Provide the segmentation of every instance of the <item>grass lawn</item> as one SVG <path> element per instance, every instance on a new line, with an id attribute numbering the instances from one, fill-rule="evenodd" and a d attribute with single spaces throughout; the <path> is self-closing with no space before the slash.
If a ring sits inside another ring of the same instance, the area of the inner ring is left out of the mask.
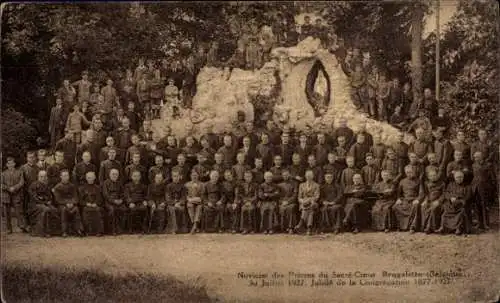
<path id="1" fill-rule="evenodd" d="M 319 235 L 312 236 L 280 234 L 269 236 L 258 234 L 244 236 L 228 234 L 131 235 L 78 238 L 39 238 L 20 233 L 9 235 L 2 234 L 3 292 L 6 302 L 226 302 L 391 302 L 434 302 L 438 303 L 473 302 L 494 302 L 500 296 L 500 244 L 496 220 L 491 231 L 465 236 L 398 233 L 381 233 L 365 231 L 355 235 L 350 233 Z M 304 273 L 361 271 L 376 274 L 378 280 L 384 270 L 395 272 L 451 271 L 464 273 L 465 277 L 455 279 L 449 283 L 420 286 L 413 284 L 402 287 L 294 287 L 290 286 L 254 288 L 248 286 L 248 281 L 237 277 L 238 273 L 281 273 L 286 275 L 291 271 Z"/>
<path id="2" fill-rule="evenodd" d="M 148 273 L 136 274 L 130 273 L 119 276 L 108 274 L 95 270 L 81 270 L 70 268 L 43 268 L 20 265 L 6 265 L 2 267 L 3 279 L 3 291 L 5 302 L 170 302 L 174 303 L 197 302 L 211 302 L 204 287 L 189 285 L 169 276 Z"/>

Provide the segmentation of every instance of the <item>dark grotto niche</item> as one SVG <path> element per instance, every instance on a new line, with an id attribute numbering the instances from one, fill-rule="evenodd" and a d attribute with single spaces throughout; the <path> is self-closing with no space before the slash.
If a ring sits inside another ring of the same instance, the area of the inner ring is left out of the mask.
<path id="1" fill-rule="evenodd" d="M 330 78 L 323 65 L 320 60 L 316 60 L 307 76 L 306 81 L 305 91 L 308 103 L 312 106 L 316 117 L 322 116 L 330 104 L 331 84 Z M 321 94 L 314 90 L 318 83 L 318 78 L 321 74 L 326 80 L 326 88 Z"/>

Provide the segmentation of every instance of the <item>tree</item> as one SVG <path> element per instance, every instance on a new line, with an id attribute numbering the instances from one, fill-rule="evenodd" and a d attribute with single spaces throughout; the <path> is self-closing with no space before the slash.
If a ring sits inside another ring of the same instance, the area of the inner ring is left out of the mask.
<path id="1" fill-rule="evenodd" d="M 24 151 L 34 148 L 37 136 L 37 132 L 32 120 L 28 119 L 20 112 L 10 109 L 3 108 L 1 114 L 1 123 L 2 131 L 1 135 L 2 149 L 2 157 L 11 156 L 15 157 L 19 164 L 23 159 Z"/>
<path id="2" fill-rule="evenodd" d="M 422 100 L 422 34 L 423 28 L 424 8 L 418 3 L 413 6 L 411 18 L 411 74 L 412 84 L 413 100 Z"/>
<path id="3" fill-rule="evenodd" d="M 486 128 L 493 137 L 497 136 L 498 81 L 500 81 L 498 71 L 498 40 L 499 36 L 498 19 L 498 4 L 492 1 L 475 1 L 460 1 L 455 14 L 447 26 L 441 41 L 443 51 L 441 57 L 443 99 L 441 103 L 450 113 L 453 126 L 464 130 L 471 136 L 475 134 L 478 127 Z M 431 46 L 436 36 L 431 36 L 425 44 L 429 58 L 435 55 Z M 425 69 L 433 68 L 426 64 Z M 432 71 L 425 74 L 432 75 Z"/>
<path id="4" fill-rule="evenodd" d="M 231 3 L 212 2 L 208 3 L 192 2 L 184 3 L 176 2 L 164 3 L 52 3 L 34 4 L 12 3 L 5 6 L 2 21 L 2 74 L 4 82 L 2 93 L 3 104 L 45 123 L 40 129 L 46 129 L 50 108 L 54 102 L 54 94 L 64 78 L 76 81 L 82 70 L 89 70 L 93 82 L 104 84 L 105 78 L 118 79 L 127 68 L 133 68 L 139 57 L 158 59 L 183 60 L 198 46 L 207 47 L 208 43 L 215 40 L 219 42 L 221 60 L 228 59 L 235 49 L 238 32 L 230 31 L 230 20 L 238 20 L 242 24 L 254 20 L 261 24 L 270 24 L 274 16 L 280 11 L 294 13 L 297 7 L 293 2 L 281 3 L 272 2 L 250 3 L 237 2 Z"/>
<path id="5" fill-rule="evenodd" d="M 337 33 L 345 42 L 346 47 L 355 47 L 359 48 L 363 51 L 369 51 L 374 62 L 391 77 L 397 77 L 405 81 L 409 80 L 405 68 L 407 63 L 411 58 L 411 47 L 410 43 L 411 39 L 411 19 L 413 11 L 413 4 L 409 2 L 377 2 L 373 1 L 368 3 L 364 2 L 337 2 L 325 4 L 324 13 L 324 17 L 329 23 L 333 25 Z M 427 6 L 423 3 L 423 12 L 427 14 Z"/>
<path id="6" fill-rule="evenodd" d="M 434 35 L 422 42 L 422 23 L 430 8 L 430 0 L 420 0 L 416 2 L 284 2 L 216 2 L 202 3 L 198 2 L 136 3 L 96 3 L 32 4 L 14 3 L 4 6 L 2 46 L 3 104 L 40 121 L 47 122 L 50 108 L 54 100 L 54 93 L 64 78 L 75 80 L 83 69 L 88 69 L 96 82 L 102 83 L 105 77 L 117 78 L 128 68 L 133 67 L 139 57 L 178 60 L 185 58 L 193 49 L 215 41 L 219 42 L 221 59 L 225 60 L 233 53 L 243 25 L 255 20 L 259 25 L 271 25 L 276 14 L 281 13 L 292 22 L 295 15 L 303 11 L 319 13 L 344 41 L 347 47 L 355 46 L 370 52 L 373 59 L 379 66 L 386 67 L 390 77 L 396 76 L 405 81 L 409 80 L 404 66 L 411 60 L 411 76 L 416 97 L 420 97 L 423 85 L 432 85 L 433 77 Z M 494 82 L 498 77 L 496 51 L 498 36 L 498 7 L 492 1 L 460 1 L 458 12 L 441 38 L 443 94 L 449 96 L 446 104 L 453 110 L 476 111 L 482 107 L 490 113 L 495 103 L 496 89 Z M 47 129 L 42 125 L 37 129 Z M 473 118 L 482 123 L 481 119 Z"/>

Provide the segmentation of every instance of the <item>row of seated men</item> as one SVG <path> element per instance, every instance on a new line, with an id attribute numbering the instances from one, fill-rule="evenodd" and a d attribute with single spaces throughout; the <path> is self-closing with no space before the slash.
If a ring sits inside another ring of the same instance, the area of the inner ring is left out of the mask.
<path id="1" fill-rule="evenodd" d="M 279 178 L 269 170 L 264 173 L 262 183 L 254 181 L 254 172 L 250 170 L 243 171 L 243 180 L 236 180 L 231 170 L 225 170 L 222 177 L 217 170 L 208 171 L 209 181 L 201 182 L 199 170 L 191 169 L 189 182 L 183 182 L 182 172 L 175 167 L 171 173 L 171 182 L 165 182 L 165 173 L 158 171 L 152 174 L 154 180 L 148 185 L 141 181 L 142 171 L 132 170 L 129 183 L 123 184 L 120 180 L 120 172 L 117 168 L 110 169 L 109 176 L 101 185 L 96 185 L 96 172 L 90 171 L 85 173 L 85 184 L 78 185 L 71 182 L 70 172 L 64 168 L 60 173 L 60 180 L 52 189 L 45 170 L 38 171 L 38 180 L 29 187 L 29 203 L 28 210 L 33 234 L 44 236 L 56 233 L 59 226 L 64 237 L 69 233 L 103 235 L 105 220 L 111 234 L 142 232 L 183 232 L 190 228 L 192 234 L 200 230 L 221 232 L 226 231 L 248 233 L 258 232 L 271 233 L 278 230 L 291 233 L 305 229 L 309 235 L 314 231 L 351 231 L 355 233 L 370 223 L 374 230 L 388 231 L 395 229 L 404 231 L 443 232 L 467 233 L 471 231 L 473 190 L 464 181 L 464 172 L 460 170 L 453 171 L 453 180 L 447 184 L 440 180 L 437 168 L 428 169 L 424 183 L 410 164 L 404 168 L 405 177 L 396 183 L 390 170 L 381 170 L 379 181 L 369 186 L 364 182 L 362 173 L 353 173 L 347 185 L 342 186 L 334 182 L 334 174 L 331 170 L 323 174 L 324 182 L 316 183 L 314 169 L 305 169 L 303 182 L 294 181 L 288 168 L 282 169 Z"/>

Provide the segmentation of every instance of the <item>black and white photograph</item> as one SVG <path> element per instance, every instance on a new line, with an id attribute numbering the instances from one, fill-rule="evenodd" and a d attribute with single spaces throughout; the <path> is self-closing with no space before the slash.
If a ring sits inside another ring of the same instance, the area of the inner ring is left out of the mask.
<path id="1" fill-rule="evenodd" d="M 1 61 L 0 148 L 1 182 L 0 286 L 2 303 L 157 302 L 175 303 L 206 302 L 409 302 L 500 302 L 499 181 L 499 123 L 500 83 L 499 4 L 492 0 L 397 0 L 391 1 L 287 1 L 15 2 L 1 4 Z"/>

